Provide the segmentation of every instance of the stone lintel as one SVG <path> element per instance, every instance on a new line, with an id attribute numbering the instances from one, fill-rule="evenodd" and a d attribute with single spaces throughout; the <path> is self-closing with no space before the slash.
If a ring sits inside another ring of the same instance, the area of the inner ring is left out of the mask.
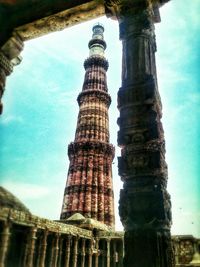
<path id="1" fill-rule="evenodd" d="M 83 3 L 79 5 L 73 6 L 74 1 L 70 5 L 74 7 L 70 7 L 63 11 L 47 16 L 42 17 L 36 20 L 31 21 L 28 23 L 19 26 L 15 28 L 15 31 L 21 36 L 24 41 L 39 37 L 46 34 L 53 32 L 59 31 L 71 26 L 102 16 L 105 14 L 105 9 L 102 1 L 92 0 L 94 1 L 82 1 Z"/>
<path id="2" fill-rule="evenodd" d="M 47 230 L 50 232 L 65 234 L 69 234 L 73 236 L 79 236 L 87 239 L 91 239 L 92 237 L 92 231 L 76 227 L 76 226 L 71 225 L 67 225 L 63 223 L 46 219 L 30 214 L 26 212 L 16 210 L 7 208 L 2 208 L 0 211 L 0 221 L 12 221 L 13 224 L 23 225 L 24 226 L 31 227 L 35 226 L 39 229 Z"/>

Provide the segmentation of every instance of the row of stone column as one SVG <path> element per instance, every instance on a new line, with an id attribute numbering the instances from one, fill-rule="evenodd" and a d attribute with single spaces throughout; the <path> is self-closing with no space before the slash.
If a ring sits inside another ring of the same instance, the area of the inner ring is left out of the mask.
<path id="1" fill-rule="evenodd" d="M 97 237 L 90 239 L 86 239 L 81 237 L 52 232 L 45 230 L 38 229 L 34 227 L 27 228 L 26 226 L 21 226 L 22 236 L 17 242 L 17 247 L 24 251 L 18 252 L 17 258 L 22 256 L 22 259 L 13 258 L 11 263 L 11 259 L 9 259 L 9 264 L 12 264 L 12 267 L 20 266 L 21 267 L 118 267 L 122 267 L 123 253 L 123 239 L 100 239 Z M 15 235 L 15 227 L 8 223 L 4 223 L 0 235 L 0 267 L 8 267 L 8 257 L 14 254 L 10 250 L 18 249 L 10 245 L 14 238 L 11 237 Z"/>
<path id="2" fill-rule="evenodd" d="M 22 235 L 18 242 L 17 246 L 21 247 L 22 251 L 23 258 L 22 260 L 18 259 L 13 259 L 12 267 L 18 266 L 20 260 L 20 266 L 27 267 L 77 267 L 78 241 L 81 240 L 82 242 L 82 251 L 85 251 L 85 245 L 86 239 L 77 236 L 65 235 L 61 235 L 60 233 L 56 233 L 50 232 L 46 230 L 40 230 L 35 227 L 28 228 L 22 225 L 22 229 L 25 233 L 26 230 L 26 236 L 25 241 Z M 11 245 L 11 241 L 14 243 L 12 236 L 16 235 L 15 234 L 15 227 L 8 224 L 4 224 L 2 231 L 0 235 L 0 267 L 7 267 L 7 261 L 8 257 L 13 254 L 11 249 L 17 249 Z M 9 264 L 11 263 L 11 259 L 9 259 Z M 66 247 L 64 252 L 63 247 Z M 84 265 L 81 266 L 84 267 Z"/>

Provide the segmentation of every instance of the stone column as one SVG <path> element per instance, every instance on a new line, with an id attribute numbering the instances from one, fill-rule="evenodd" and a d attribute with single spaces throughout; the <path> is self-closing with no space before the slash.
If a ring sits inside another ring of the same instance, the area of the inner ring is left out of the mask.
<path id="1" fill-rule="evenodd" d="M 37 266 L 40 267 L 44 267 L 45 265 L 46 252 L 47 244 L 48 231 L 45 230 L 43 233 L 43 237 L 42 235 L 40 243 L 40 248 L 38 258 L 38 262 Z"/>
<path id="2" fill-rule="evenodd" d="M 81 254 L 81 267 L 85 267 L 85 241 L 86 241 L 83 237 L 82 241 Z"/>
<path id="3" fill-rule="evenodd" d="M 62 264 L 63 247 L 63 237 L 60 237 L 59 252 L 59 258 L 58 263 L 58 267 L 62 267 L 61 263 Z"/>
<path id="4" fill-rule="evenodd" d="M 77 262 L 78 248 L 78 236 L 75 236 L 73 242 L 74 240 L 73 244 L 73 248 L 72 263 L 72 267 L 77 267 Z"/>
<path id="5" fill-rule="evenodd" d="M 107 2 L 107 8 L 117 17 L 119 22 L 120 38 L 122 41 L 122 85 L 118 93 L 118 107 L 120 114 L 118 121 L 119 128 L 118 137 L 118 143 L 121 148 L 121 156 L 118 160 L 119 173 L 124 184 L 120 194 L 120 204 L 119 211 L 121 220 L 125 230 L 125 249 L 124 266 L 129 267 L 135 266 L 140 267 L 172 267 L 174 264 L 170 232 L 171 222 L 171 204 L 170 197 L 166 190 L 167 180 L 167 166 L 165 160 L 165 145 L 164 134 L 161 121 L 162 111 L 162 107 L 158 91 L 157 82 L 155 58 L 156 46 L 154 30 L 154 21 L 157 19 L 159 11 L 156 5 L 156 1 L 143 0 L 137 1 L 124 0 L 114 1 L 111 0 Z"/>
<path id="6" fill-rule="evenodd" d="M 113 249 L 113 262 L 112 267 L 116 267 L 116 242 L 117 241 L 113 240 L 113 247 L 112 245 Z"/>
<path id="7" fill-rule="evenodd" d="M 67 236 L 66 243 L 66 250 L 65 259 L 65 263 L 64 267 L 69 267 L 70 260 L 70 256 L 71 244 L 71 236 Z"/>
<path id="8" fill-rule="evenodd" d="M 108 239 L 106 240 L 107 244 L 107 263 L 106 267 L 110 267 L 110 239 Z"/>
<path id="9" fill-rule="evenodd" d="M 105 267 L 105 263 L 106 251 L 106 244 L 104 239 L 103 242 L 104 240 L 102 247 L 102 258 L 101 256 L 102 262 L 102 266 L 100 267 Z"/>
<path id="10" fill-rule="evenodd" d="M 96 255 L 95 253 L 95 267 L 98 267 L 99 260 L 98 262 L 99 256 L 99 240 L 100 239 L 96 238 L 96 242 L 95 251 Z"/>
<path id="11" fill-rule="evenodd" d="M 6 221 L 3 225 L 3 230 L 0 235 L 0 267 L 5 267 L 5 262 L 8 250 L 9 243 L 10 237 L 10 226 Z"/>
<path id="12" fill-rule="evenodd" d="M 92 267 L 92 263 L 93 249 L 93 240 L 89 240 L 88 256 L 88 267 Z"/>
<path id="13" fill-rule="evenodd" d="M 26 252 L 24 264 L 24 267 L 34 267 L 33 264 L 34 255 L 35 251 L 35 242 L 37 238 L 36 239 L 37 228 L 31 228 L 29 234 L 28 232 L 27 243 Z"/>
<path id="14" fill-rule="evenodd" d="M 119 267 L 123 267 L 123 258 L 124 254 L 123 256 L 124 252 L 124 244 L 123 246 L 124 242 L 123 239 L 119 241 L 118 248 L 118 265 Z"/>
<path id="15" fill-rule="evenodd" d="M 59 247 L 59 239 L 60 235 L 58 234 L 57 233 L 54 237 L 52 251 L 52 265 L 50 266 L 55 267 L 57 266 L 58 257 Z"/>
<path id="16" fill-rule="evenodd" d="M 8 76 L 12 73 L 13 69 L 13 66 L 17 65 L 21 62 L 21 58 L 19 55 L 22 50 L 24 45 L 22 40 L 20 36 L 16 33 L 13 33 L 13 35 L 0 49 L 0 102 L 3 95 L 5 88 L 6 76 Z M 1 102 L 0 103 L 0 114 L 2 114 L 3 108 L 3 106 Z"/>

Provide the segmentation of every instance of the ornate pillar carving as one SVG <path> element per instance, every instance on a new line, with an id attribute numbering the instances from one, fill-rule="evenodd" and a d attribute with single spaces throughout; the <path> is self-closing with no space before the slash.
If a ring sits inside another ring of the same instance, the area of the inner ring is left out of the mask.
<path id="1" fill-rule="evenodd" d="M 5 262 L 8 250 L 9 243 L 10 237 L 10 227 L 9 223 L 5 222 L 3 225 L 3 230 L 0 235 L 0 267 L 5 267 Z"/>
<path id="2" fill-rule="evenodd" d="M 18 34 L 14 32 L 13 34 L 8 40 L 0 49 L 0 100 L 2 97 L 3 93 L 5 89 L 6 76 L 8 76 L 12 73 L 13 69 L 13 66 L 18 65 L 21 61 L 22 58 L 19 55 L 21 51 L 22 51 L 24 46 L 22 38 Z M 2 103 L 0 103 L 0 114 L 2 113 L 3 107 Z"/>
<path id="3" fill-rule="evenodd" d="M 38 263 L 37 266 L 40 267 L 44 267 L 45 265 L 46 252 L 47 244 L 48 231 L 45 230 L 43 233 L 43 236 L 41 237 L 39 251 L 38 259 Z"/>
<path id="4" fill-rule="evenodd" d="M 65 263 L 64 267 L 69 267 L 70 257 L 71 243 L 71 239 L 72 237 L 71 236 L 67 236 L 66 243 L 66 250 L 65 259 Z"/>
<path id="5" fill-rule="evenodd" d="M 35 242 L 37 238 L 36 236 L 37 230 L 37 228 L 31 228 L 28 234 L 27 239 L 26 253 L 25 254 L 24 267 L 34 267 L 33 264 L 34 255 L 35 249 Z"/>
<path id="6" fill-rule="evenodd" d="M 118 123 L 120 129 L 118 133 L 118 144 L 121 148 L 121 156 L 118 160 L 119 173 L 124 184 L 120 194 L 120 202 L 119 211 L 122 223 L 125 229 L 125 249 L 124 266 L 129 267 L 135 266 L 140 267 L 169 267 L 174 266 L 173 256 L 170 232 L 171 222 L 171 204 L 170 197 L 166 190 L 167 180 L 167 165 L 165 161 L 165 145 L 164 134 L 161 121 L 162 111 L 162 107 L 158 91 L 157 82 L 155 58 L 156 46 L 154 30 L 154 25 L 157 9 L 154 5 L 157 1 L 142 0 L 138 1 L 122 0 L 117 1 L 111 0 L 106 2 L 108 10 L 118 19 L 119 23 L 120 37 L 123 49 L 122 54 L 122 85 L 118 93 L 118 108 L 120 112 Z"/>
<path id="7" fill-rule="evenodd" d="M 86 241 L 83 237 L 82 241 L 81 254 L 81 267 L 85 267 L 85 241 Z"/>

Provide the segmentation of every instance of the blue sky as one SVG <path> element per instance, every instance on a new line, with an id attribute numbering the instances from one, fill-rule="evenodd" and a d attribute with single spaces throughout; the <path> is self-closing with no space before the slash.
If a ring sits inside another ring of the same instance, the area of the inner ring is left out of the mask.
<path id="1" fill-rule="evenodd" d="M 105 25 L 105 39 L 107 43 L 106 55 L 110 66 L 107 73 L 109 90 L 112 99 L 112 103 L 109 111 L 111 142 L 116 146 L 118 128 L 116 121 L 118 116 L 117 103 L 117 92 L 121 82 L 121 44 L 118 37 L 118 22 L 103 18 L 81 24 L 68 29 L 26 42 L 24 51 L 22 52 L 23 62 L 15 68 L 14 72 L 7 80 L 6 91 L 3 98 L 4 110 L 0 124 L 1 141 L 0 154 L 0 174 L 1 184 L 18 196 L 34 214 L 52 219 L 59 219 L 68 167 L 67 147 L 69 143 L 74 140 L 78 110 L 76 99 L 81 90 L 84 77 L 83 61 L 88 57 L 89 53 L 87 44 L 91 37 L 93 24 L 98 21 Z M 172 198 L 172 205 L 173 219 L 172 234 L 192 234 L 200 237 L 200 164 L 200 143 L 199 139 L 200 131 L 199 121 L 200 115 L 200 76 L 199 72 L 200 52 L 200 21 L 199 17 L 200 11 L 199 0 L 183 0 L 174 0 L 162 7 L 161 12 L 162 23 L 156 25 L 157 51 L 156 56 L 159 88 L 163 105 L 163 123 L 166 141 L 166 158 L 169 170 L 168 190 Z M 122 186 L 117 169 L 117 160 L 115 156 L 113 167 L 113 177 L 115 194 L 116 228 L 121 229 L 118 213 L 118 206 L 119 190 Z M 120 154 L 118 147 L 117 150 L 116 156 Z"/>

